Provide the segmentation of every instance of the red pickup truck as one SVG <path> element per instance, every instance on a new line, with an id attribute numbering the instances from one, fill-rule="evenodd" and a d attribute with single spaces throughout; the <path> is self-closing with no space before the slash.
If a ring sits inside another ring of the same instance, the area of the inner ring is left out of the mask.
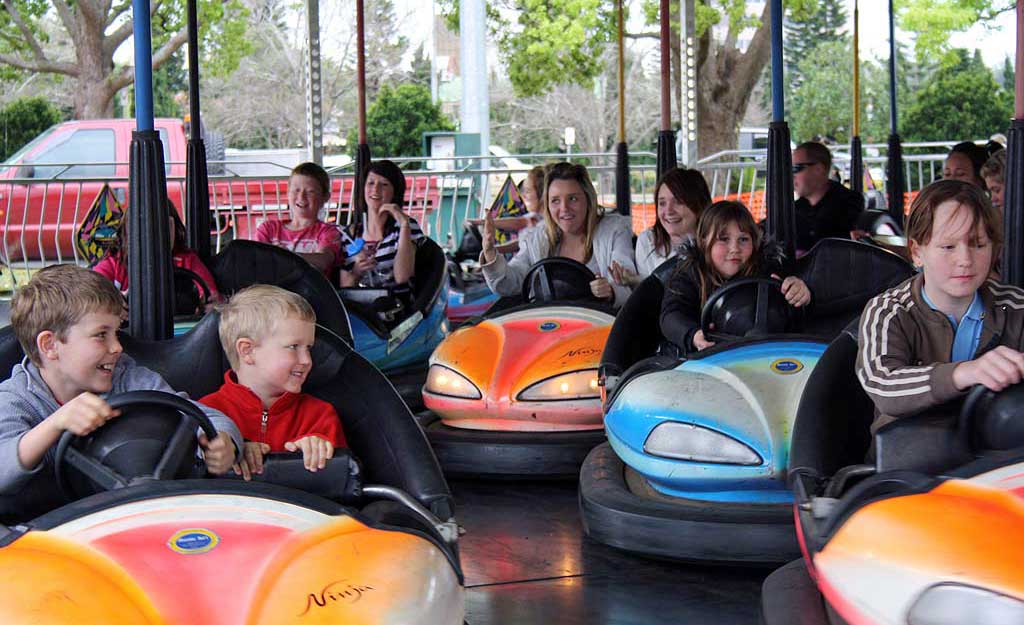
<path id="1" fill-rule="evenodd" d="M 20 260 L 62 261 L 77 260 L 72 236 L 105 183 L 110 185 L 119 201 L 127 208 L 130 141 L 136 122 L 132 119 L 99 119 L 67 122 L 53 126 L 24 147 L 0 166 L 0 225 L 3 229 L 3 238 L 0 244 L 0 260 L 8 263 Z M 277 210 L 286 205 L 287 175 L 278 179 L 232 180 L 211 184 L 211 205 L 233 212 L 255 205 Z M 175 119 L 156 119 L 155 124 L 163 145 L 168 196 L 180 212 L 184 205 L 187 143 L 183 121 Z"/>
<path id="2" fill-rule="evenodd" d="M 127 208 L 130 141 L 136 122 L 132 119 L 102 119 L 63 122 L 44 132 L 0 165 L 0 263 L 9 264 L 19 261 L 46 264 L 80 260 L 72 239 L 104 184 L 109 184 L 118 200 Z M 250 238 L 263 219 L 286 217 L 288 167 L 280 167 L 281 175 L 254 177 L 243 176 L 248 167 L 244 163 L 212 166 L 209 186 L 215 244 L 225 243 L 232 238 Z M 161 118 L 154 121 L 163 146 L 168 196 L 181 214 L 184 209 L 187 141 L 182 120 Z M 440 186 L 437 175 L 408 176 L 405 208 L 420 220 L 439 206 Z M 351 204 L 353 179 L 350 175 L 332 177 L 332 193 L 327 205 L 327 221 L 342 221 Z M 216 161 L 224 160 L 223 152 L 207 155 Z"/>

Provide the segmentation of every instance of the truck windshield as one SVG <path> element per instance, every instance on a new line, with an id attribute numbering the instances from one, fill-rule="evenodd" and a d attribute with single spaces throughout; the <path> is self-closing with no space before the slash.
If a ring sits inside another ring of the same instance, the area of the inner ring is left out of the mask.
<path id="1" fill-rule="evenodd" d="M 3 162 L 3 165 L 14 165 L 19 163 L 25 155 L 50 136 L 58 128 L 59 124 L 51 127 L 39 135 L 29 143 L 24 146 Z"/>

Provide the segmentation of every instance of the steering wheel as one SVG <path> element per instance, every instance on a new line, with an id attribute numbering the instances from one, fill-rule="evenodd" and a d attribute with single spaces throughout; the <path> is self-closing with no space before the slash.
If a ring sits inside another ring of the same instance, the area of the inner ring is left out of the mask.
<path id="1" fill-rule="evenodd" d="M 77 436 L 65 430 L 56 447 L 54 463 L 58 485 L 65 497 L 72 499 L 97 492 L 97 487 L 104 490 L 123 488 L 142 481 L 172 479 L 187 475 L 192 466 L 197 445 L 196 426 L 200 427 L 210 441 L 217 437 L 217 430 L 204 412 L 193 403 L 173 394 L 156 391 L 131 391 L 107 399 L 112 408 L 121 410 L 121 415 L 86 436 Z M 69 467 L 76 469 L 80 476 L 69 475 Z"/>
<path id="2" fill-rule="evenodd" d="M 175 266 L 173 270 L 175 285 L 175 314 L 188 315 L 195 314 L 209 302 L 210 295 L 212 291 L 210 287 L 203 278 L 196 273 L 186 268 Z M 178 296 L 183 294 L 178 291 L 179 280 L 187 284 L 191 287 L 191 293 L 197 296 L 196 308 L 190 311 L 186 310 L 192 306 L 192 302 L 187 303 L 178 301 Z"/>
<path id="3" fill-rule="evenodd" d="M 789 306 L 781 292 L 781 281 L 771 278 L 748 277 L 732 281 L 714 292 L 708 299 L 702 309 L 700 317 L 700 328 L 706 338 L 716 342 L 733 340 L 753 336 L 762 336 L 785 332 Z"/>
<path id="4" fill-rule="evenodd" d="M 995 392 L 980 384 L 973 387 L 964 401 L 958 421 L 958 431 L 970 450 L 1001 450 L 1024 446 L 1024 411 L 1021 407 L 1024 403 L 1024 383 L 1018 383 L 999 392 Z"/>
<path id="5" fill-rule="evenodd" d="M 523 280 L 522 289 L 522 300 L 527 303 L 546 302 L 560 300 L 577 300 L 588 299 L 597 300 L 590 289 L 590 283 L 596 279 L 594 273 L 582 263 L 565 257 L 550 257 L 541 260 L 532 266 Z"/>

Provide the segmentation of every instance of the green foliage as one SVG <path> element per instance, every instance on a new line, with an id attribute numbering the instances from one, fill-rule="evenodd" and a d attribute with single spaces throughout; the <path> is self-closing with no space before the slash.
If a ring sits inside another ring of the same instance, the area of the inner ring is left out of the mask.
<path id="1" fill-rule="evenodd" d="M 424 44 L 421 43 L 417 49 L 411 61 L 411 68 L 408 77 L 408 82 L 429 88 L 431 84 L 431 60 L 426 54 L 424 48 Z"/>
<path id="2" fill-rule="evenodd" d="M 793 10 L 785 21 L 784 34 L 784 50 L 786 81 L 793 87 L 799 87 L 804 79 L 799 68 L 801 64 L 810 61 L 809 57 L 814 49 L 829 42 L 843 41 L 847 38 L 843 31 L 848 20 L 843 0 L 827 0 L 822 3 Z"/>
<path id="3" fill-rule="evenodd" d="M 24 145 L 48 128 L 66 119 L 59 108 L 41 97 L 31 97 L 15 100 L 0 110 L 0 160 L 5 160 Z"/>
<path id="4" fill-rule="evenodd" d="M 200 59 L 202 71 L 215 76 L 225 76 L 236 70 L 241 59 L 252 52 L 253 46 L 246 34 L 249 11 L 240 0 L 198 0 L 197 7 L 200 46 Z M 161 45 L 175 33 L 187 27 L 187 0 L 174 0 L 163 4 L 152 21 L 154 49 Z"/>
<path id="5" fill-rule="evenodd" d="M 422 155 L 422 136 L 423 132 L 455 130 L 454 124 L 431 99 L 429 89 L 419 85 L 405 83 L 393 88 L 389 85 L 383 85 L 367 112 L 367 138 L 373 157 L 413 157 Z M 357 131 L 353 130 L 348 137 L 348 143 L 354 150 L 358 143 Z"/>
<path id="6" fill-rule="evenodd" d="M 811 49 L 798 65 L 798 70 L 805 79 L 790 95 L 788 105 L 789 121 L 794 141 L 799 142 L 813 139 L 817 135 L 831 137 L 844 144 L 851 139 L 853 98 L 852 79 L 852 49 L 849 41 L 831 41 Z M 888 134 L 888 121 L 889 109 L 887 68 L 875 62 L 861 60 L 861 93 L 860 101 L 861 117 L 860 136 L 864 142 L 884 142 Z M 897 91 L 906 97 L 907 89 Z"/>
<path id="7" fill-rule="evenodd" d="M 948 42 L 950 34 L 967 30 L 978 22 L 990 21 L 1001 12 L 1010 10 L 1016 5 L 1010 0 L 902 0 L 897 6 L 900 27 L 916 34 L 915 48 L 918 58 L 943 55 L 949 51 Z"/>
<path id="8" fill-rule="evenodd" d="M 182 118 L 185 112 L 179 103 L 174 99 L 178 93 L 188 93 L 188 75 L 182 59 L 185 51 L 180 51 L 153 73 L 153 104 L 155 117 L 161 117 Z"/>
<path id="9" fill-rule="evenodd" d="M 949 139 L 970 139 L 988 136 L 993 133 L 1005 129 L 1012 114 L 1012 96 L 998 85 L 992 73 L 981 61 L 978 55 L 971 55 L 963 50 L 955 50 L 956 63 L 940 67 L 929 82 L 918 92 L 901 123 L 901 134 L 906 141 L 919 141 Z"/>
<path id="10" fill-rule="evenodd" d="M 529 96 L 542 94 L 556 84 L 576 84 L 587 87 L 603 68 L 601 53 L 616 31 L 617 18 L 613 3 L 606 0 L 521 0 L 518 4 L 522 9 L 518 16 L 516 29 L 510 29 L 498 34 L 498 45 L 506 55 L 508 74 L 518 96 Z"/>

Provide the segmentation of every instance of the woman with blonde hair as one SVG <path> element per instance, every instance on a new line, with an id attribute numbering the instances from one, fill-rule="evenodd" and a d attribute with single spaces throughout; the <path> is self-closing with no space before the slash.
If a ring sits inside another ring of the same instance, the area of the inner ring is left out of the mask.
<path id="1" fill-rule="evenodd" d="M 589 284 L 594 297 L 606 300 L 618 307 L 624 303 L 630 292 L 629 287 L 612 283 L 606 276 L 613 262 L 635 272 L 630 221 L 622 216 L 602 213 L 597 203 L 596 192 L 585 166 L 565 162 L 552 165 L 545 175 L 542 204 L 543 222 L 529 231 L 520 241 L 518 254 L 508 262 L 497 251 L 495 245 L 495 224 L 489 215 L 485 221 L 483 246 L 480 262 L 488 286 L 499 295 L 508 296 L 519 294 L 529 268 L 544 258 L 561 257 L 575 260 L 587 266 L 598 277 Z"/>

